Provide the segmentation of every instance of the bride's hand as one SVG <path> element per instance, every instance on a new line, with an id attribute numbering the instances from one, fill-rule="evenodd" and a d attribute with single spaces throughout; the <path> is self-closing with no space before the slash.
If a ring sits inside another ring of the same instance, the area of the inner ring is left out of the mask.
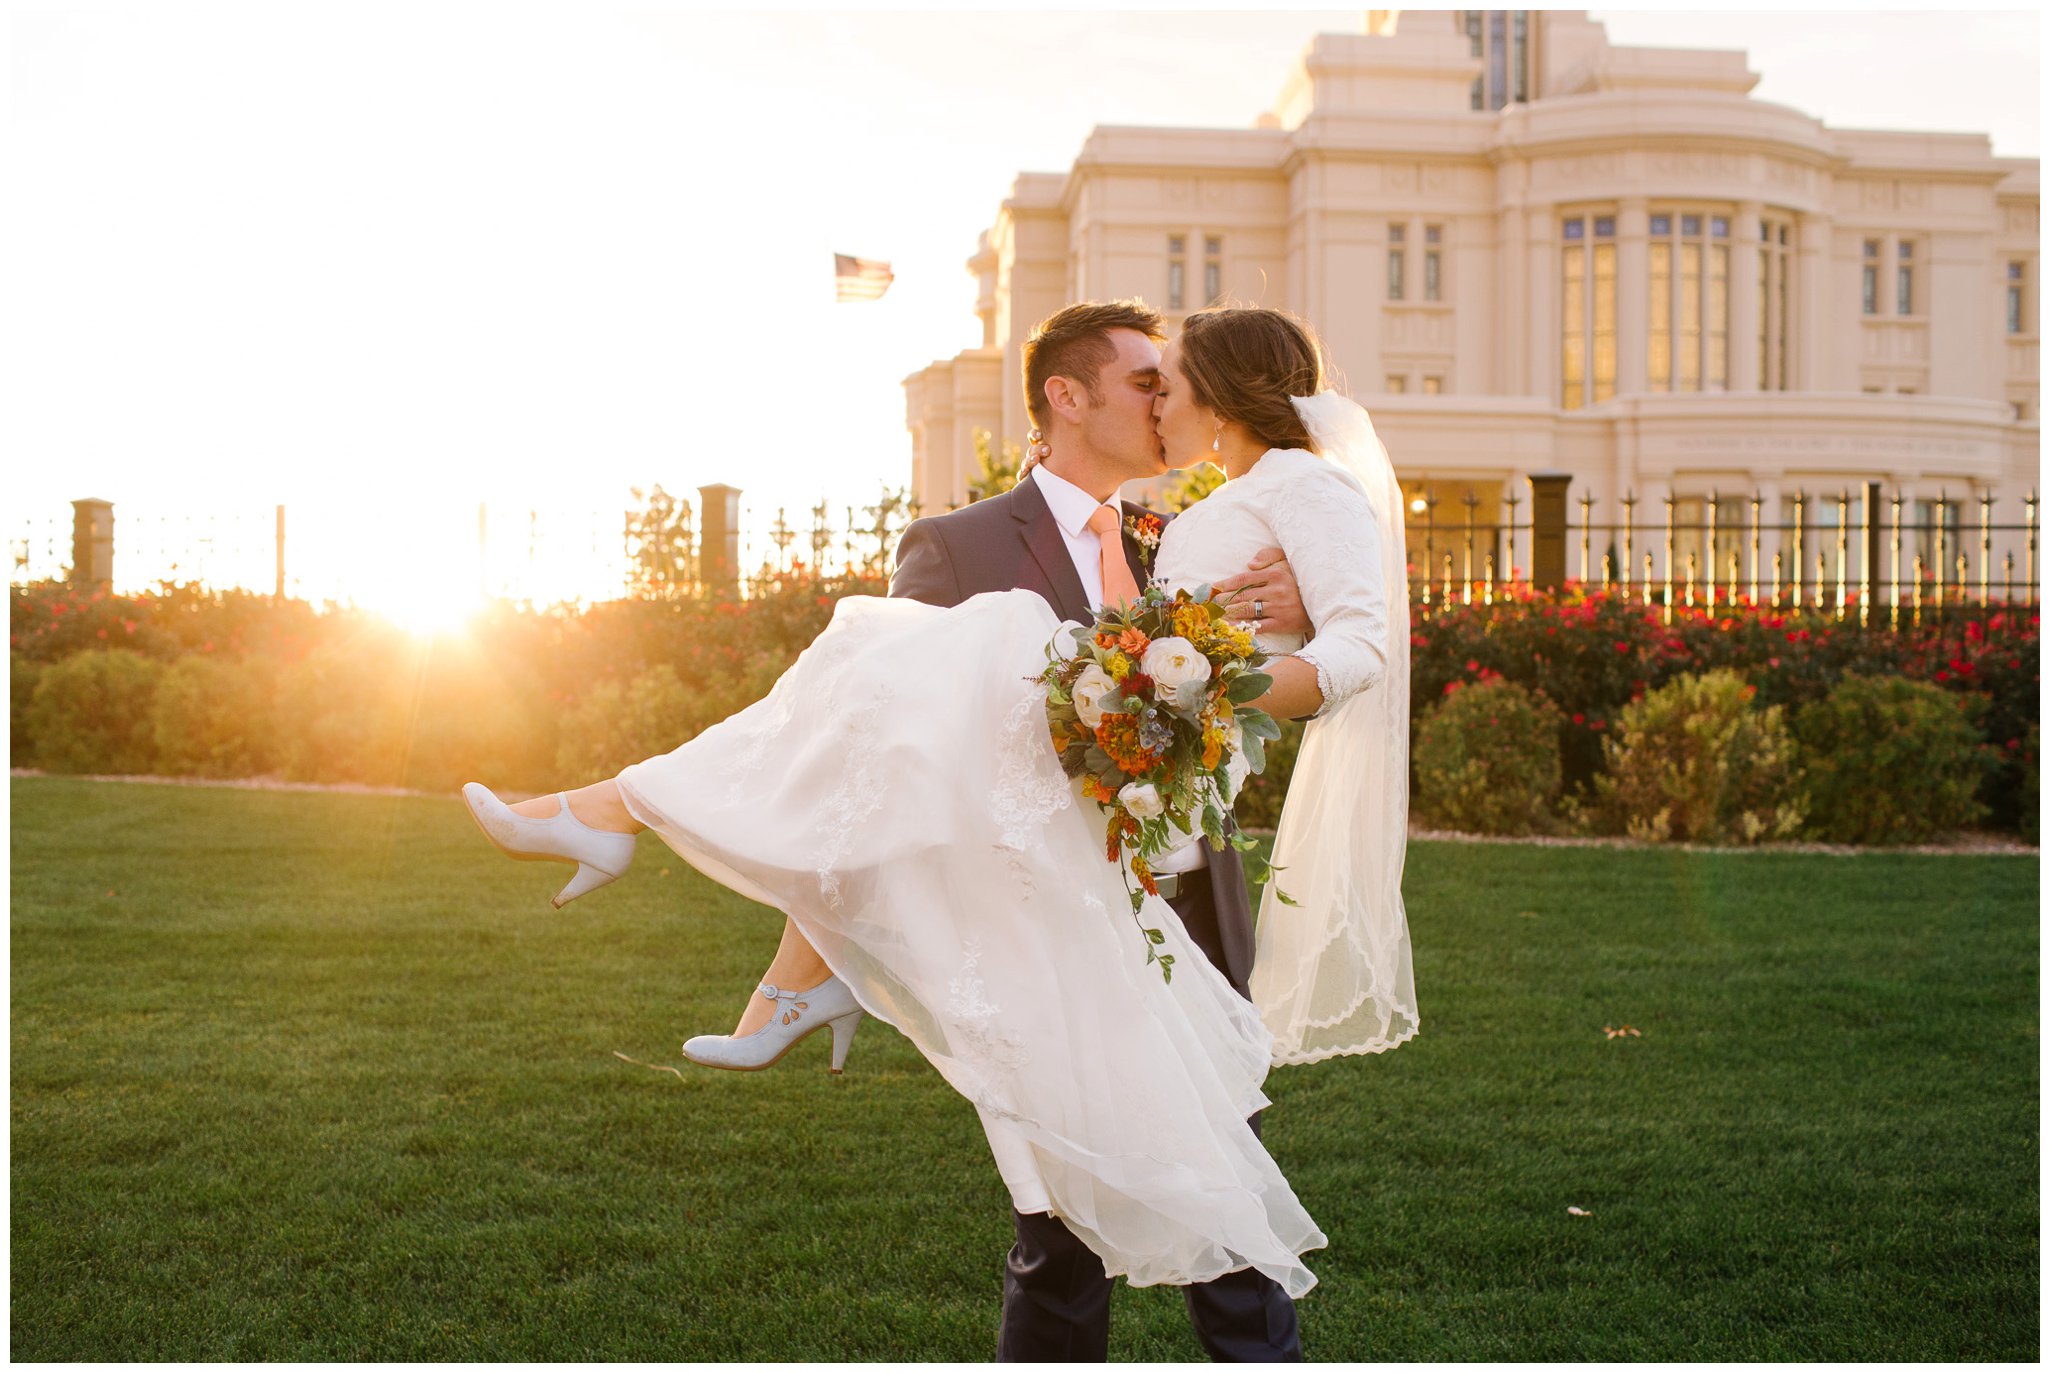
<path id="1" fill-rule="evenodd" d="M 1212 590 L 1219 598 L 1230 597 L 1226 616 L 1233 621 L 1250 622 L 1255 633 L 1310 636 L 1315 632 L 1301 601 L 1298 584 L 1282 549 L 1273 547 L 1260 550 L 1248 565 L 1248 571 L 1216 582 Z"/>

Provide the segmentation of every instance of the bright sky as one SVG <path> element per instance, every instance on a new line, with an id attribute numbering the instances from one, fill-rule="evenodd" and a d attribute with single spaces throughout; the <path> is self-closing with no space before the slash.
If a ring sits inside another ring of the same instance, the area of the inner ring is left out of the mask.
<path id="1" fill-rule="evenodd" d="M 10 539 L 31 519 L 67 521 L 72 497 L 112 498 L 124 532 L 208 510 L 243 521 L 267 586 L 271 506 L 288 504 L 295 568 L 320 595 L 308 559 L 347 568 L 349 589 L 371 602 L 427 575 L 476 585 L 476 504 L 489 500 L 496 536 L 524 543 L 527 510 L 610 550 L 629 486 L 742 486 L 752 527 L 829 498 L 836 512 L 910 479 L 901 378 L 979 340 L 966 261 L 1017 171 L 1065 169 L 1096 123 L 1245 126 L 1268 105 L 1315 32 L 1358 30 L 1363 12 L 739 13 L 627 4 L 269 3 L 245 6 L 102 3 L 13 7 L 6 318 L 13 338 L 1 410 Z M 1763 78 L 1755 93 L 1845 126 L 1989 132 L 2000 155 L 2039 154 L 2039 29 L 2034 13 L 1915 13 L 1861 9 L 1821 13 L 1594 12 L 1617 43 L 1744 48 Z M 835 306 L 829 276 L 833 251 L 891 260 L 899 279 L 881 303 Z"/>

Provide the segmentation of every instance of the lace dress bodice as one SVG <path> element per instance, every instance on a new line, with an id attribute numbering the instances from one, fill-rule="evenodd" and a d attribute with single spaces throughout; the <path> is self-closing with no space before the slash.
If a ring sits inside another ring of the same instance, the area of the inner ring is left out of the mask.
<path id="1" fill-rule="evenodd" d="M 1306 644 L 1302 636 L 1261 635 L 1258 644 L 1269 655 L 1296 655 L 1315 665 L 1326 712 L 1348 697 L 1379 682 L 1385 672 L 1389 618 L 1376 523 L 1366 494 L 1351 474 L 1309 451 L 1269 449 L 1248 473 L 1229 481 L 1167 524 L 1153 577 L 1173 589 L 1192 589 L 1242 572 L 1259 549 L 1277 546 L 1285 551 L 1316 636 Z"/>

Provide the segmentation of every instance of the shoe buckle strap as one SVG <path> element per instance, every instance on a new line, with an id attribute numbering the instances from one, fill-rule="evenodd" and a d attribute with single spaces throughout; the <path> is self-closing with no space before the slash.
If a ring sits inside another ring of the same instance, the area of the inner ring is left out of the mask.
<path id="1" fill-rule="evenodd" d="M 805 993 L 797 990 L 780 989 L 771 984 L 763 983 L 758 989 L 759 994 L 767 999 L 783 1001 L 790 1004 L 779 1017 L 780 1023 L 787 1025 L 793 1023 L 801 1018 L 801 1013 L 808 1009 L 808 1003 L 795 999 Z"/>

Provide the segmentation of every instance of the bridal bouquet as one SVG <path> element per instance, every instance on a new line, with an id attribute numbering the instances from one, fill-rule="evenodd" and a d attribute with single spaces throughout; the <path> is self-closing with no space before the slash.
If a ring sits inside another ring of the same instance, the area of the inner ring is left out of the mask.
<path id="1" fill-rule="evenodd" d="M 1103 609 L 1093 628 L 1064 630 L 1047 648 L 1048 665 L 1042 673 L 1053 745 L 1069 778 L 1082 778 L 1081 793 L 1107 813 L 1106 858 L 1127 861 L 1127 886 L 1134 914 L 1148 942 L 1147 957 L 1171 981 L 1173 956 L 1157 952 L 1164 936 L 1137 919 L 1145 895 L 1158 893 L 1149 862 L 1201 833 L 1220 849 L 1226 842 L 1250 855 L 1255 841 L 1224 833 L 1224 816 L 1245 776 L 1263 769 L 1265 744 L 1280 736 L 1272 717 L 1247 705 L 1272 685 L 1250 632 L 1226 620 L 1226 607 L 1204 587 L 1173 592 L 1150 586 L 1129 606 Z M 1265 864 L 1249 856 L 1249 878 L 1257 883 L 1270 876 Z"/>

